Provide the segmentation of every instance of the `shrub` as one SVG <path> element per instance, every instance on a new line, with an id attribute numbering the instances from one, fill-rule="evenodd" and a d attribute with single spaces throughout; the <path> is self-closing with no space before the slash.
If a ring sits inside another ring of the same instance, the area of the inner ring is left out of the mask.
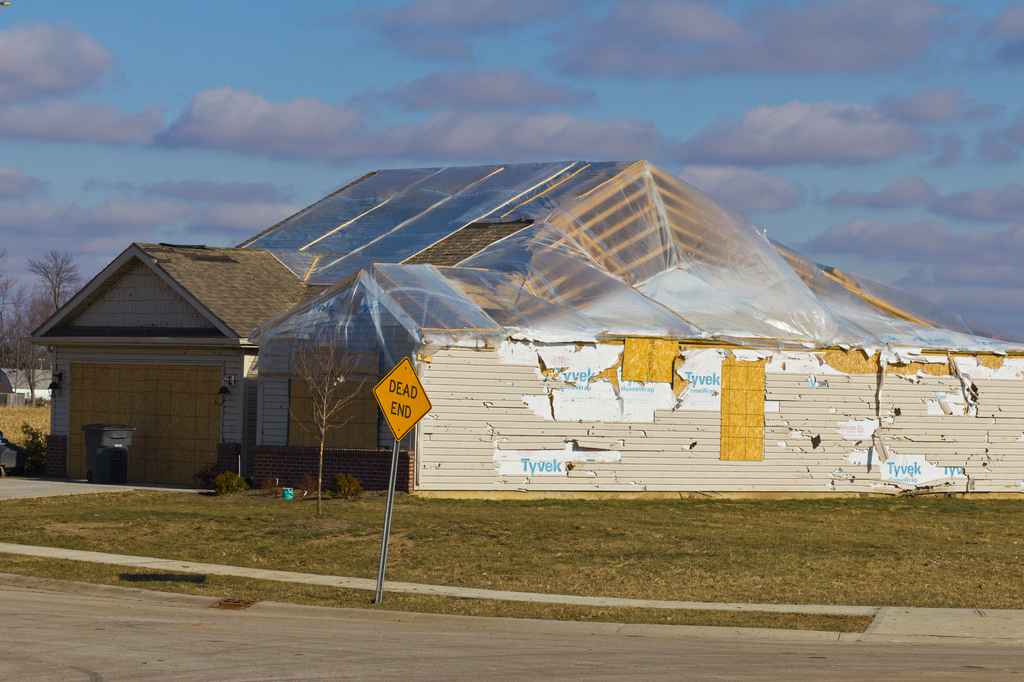
<path id="1" fill-rule="evenodd" d="M 243 477 L 232 471 L 224 471 L 215 477 L 213 483 L 214 489 L 217 495 L 226 495 L 238 493 L 248 490 L 249 486 Z"/>
<path id="2" fill-rule="evenodd" d="M 276 480 L 268 478 L 262 480 L 259 485 L 259 489 L 263 494 L 271 496 L 280 496 L 282 487 L 278 485 Z"/>
<path id="3" fill-rule="evenodd" d="M 213 489 L 215 480 L 220 473 L 220 469 L 218 469 L 216 465 L 210 465 L 199 471 L 194 474 L 193 478 L 198 488 L 209 489 Z"/>
<path id="4" fill-rule="evenodd" d="M 358 478 L 348 474 L 340 474 L 335 477 L 334 484 L 334 488 L 340 498 L 347 499 L 354 499 L 359 497 L 363 493 L 363 488 Z"/>
<path id="5" fill-rule="evenodd" d="M 310 473 L 306 473 L 303 477 L 301 483 L 297 487 L 309 493 L 315 493 L 318 487 L 317 477 Z"/>
<path id="6" fill-rule="evenodd" d="M 34 428 L 29 423 L 24 423 L 21 427 L 23 437 L 25 456 L 25 473 L 42 473 L 45 469 L 46 455 L 47 447 L 45 434 L 39 429 Z"/>

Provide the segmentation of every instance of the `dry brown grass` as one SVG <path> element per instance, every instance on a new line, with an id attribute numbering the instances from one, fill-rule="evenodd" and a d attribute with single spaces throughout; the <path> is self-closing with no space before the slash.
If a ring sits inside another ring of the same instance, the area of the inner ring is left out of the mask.
<path id="1" fill-rule="evenodd" d="M 851 617 L 772 613 L 581 607 L 566 605 L 462 599 L 393 593 L 387 593 L 381 609 L 455 615 L 549 619 L 600 622 L 774 628 L 839 632 L 863 632 L 871 621 L 871 617 Z M 104 584 L 249 601 L 276 601 L 328 607 L 370 608 L 372 599 L 371 592 L 220 576 L 180 575 L 159 571 L 0 554 L 0 572 L 47 578 Z"/>
<path id="2" fill-rule="evenodd" d="M 726 501 L 720 500 L 493 501 L 425 499 L 399 495 L 395 511 L 389 577 L 396 580 L 523 591 L 703 601 L 896 605 L 937 607 L 1024 608 L 1024 501 L 939 498 Z M 310 502 L 286 502 L 256 493 L 224 497 L 171 493 L 133 492 L 0 502 L 4 541 L 186 560 L 359 577 L 374 577 L 383 515 L 383 496 L 371 493 L 358 500 L 329 500 L 322 519 L 316 519 Z"/>
<path id="3" fill-rule="evenodd" d="M 27 423 L 34 428 L 41 430 L 44 434 L 48 434 L 50 430 L 50 407 L 14 407 L 0 406 L 0 431 L 13 442 L 20 445 L 24 444 L 22 433 L 22 425 Z"/>

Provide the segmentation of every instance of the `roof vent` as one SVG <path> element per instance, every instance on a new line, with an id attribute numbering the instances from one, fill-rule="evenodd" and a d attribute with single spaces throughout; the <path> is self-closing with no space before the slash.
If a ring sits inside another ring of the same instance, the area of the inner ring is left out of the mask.
<path id="1" fill-rule="evenodd" d="M 187 258 L 193 261 L 208 262 L 231 263 L 237 263 L 238 261 L 230 256 L 225 254 L 216 254 L 212 253 L 210 254 L 188 254 Z"/>
<path id="2" fill-rule="evenodd" d="M 205 250 L 209 247 L 203 244 L 177 244 L 160 242 L 158 245 L 162 247 L 172 248 Z"/>

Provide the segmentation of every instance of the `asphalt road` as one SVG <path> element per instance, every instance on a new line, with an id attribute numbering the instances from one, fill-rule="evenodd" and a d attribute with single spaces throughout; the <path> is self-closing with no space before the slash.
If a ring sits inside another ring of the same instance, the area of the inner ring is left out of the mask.
<path id="1" fill-rule="evenodd" d="M 67 592 L 0 585 L 0 678 L 4 680 L 231 680 L 342 679 L 566 679 L 813 680 L 1024 679 L 1024 656 L 1018 648 L 977 645 L 826 641 L 819 635 L 661 627 L 616 630 L 614 626 L 310 608 L 266 603 L 235 612 L 211 607 L 212 599 L 88 586 Z"/>

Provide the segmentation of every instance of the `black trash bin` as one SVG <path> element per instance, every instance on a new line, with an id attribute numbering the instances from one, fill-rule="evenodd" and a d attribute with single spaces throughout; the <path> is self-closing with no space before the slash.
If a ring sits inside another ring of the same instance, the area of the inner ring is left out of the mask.
<path id="1" fill-rule="evenodd" d="M 127 425 L 101 424 L 90 424 L 83 427 L 85 438 L 87 479 L 91 482 L 100 483 L 113 483 L 126 484 L 128 477 L 128 461 L 135 428 Z"/>

